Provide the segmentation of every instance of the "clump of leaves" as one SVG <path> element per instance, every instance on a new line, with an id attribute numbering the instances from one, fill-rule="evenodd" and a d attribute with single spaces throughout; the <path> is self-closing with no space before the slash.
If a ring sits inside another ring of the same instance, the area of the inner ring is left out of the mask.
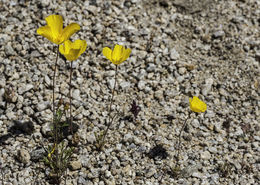
<path id="1" fill-rule="evenodd" d="M 58 104 L 57 110 L 55 111 L 54 124 L 52 128 L 51 126 L 52 131 L 52 135 L 54 139 L 54 143 L 48 146 L 47 152 L 48 154 L 43 160 L 47 166 L 51 168 L 50 182 L 55 184 L 59 184 L 61 180 L 61 179 L 68 167 L 69 162 L 72 155 L 74 151 L 74 147 L 69 147 L 67 143 L 66 145 L 64 138 L 68 135 L 69 131 L 68 132 L 69 128 L 68 120 L 66 114 L 69 109 L 68 103 L 64 103 L 62 99 L 61 99 Z M 66 121 L 62 121 L 64 116 L 65 116 Z"/>
<path id="2" fill-rule="evenodd" d="M 219 172 L 222 177 L 227 177 L 231 174 L 232 170 L 232 164 L 228 162 L 224 162 L 223 164 L 219 164 L 218 169 Z"/>
<path id="3" fill-rule="evenodd" d="M 15 97 L 15 92 L 13 88 L 11 87 L 7 88 L 5 88 L 4 97 L 5 101 L 9 103 L 15 102 L 14 101 L 13 97 Z"/>
<path id="4" fill-rule="evenodd" d="M 135 121 L 138 115 L 141 110 L 140 106 L 137 105 L 135 100 L 133 100 L 133 103 L 132 101 L 130 112 L 133 114 Z"/>
<path id="5" fill-rule="evenodd" d="M 171 173 L 169 174 L 175 178 L 177 178 L 181 176 L 181 174 L 182 170 L 181 170 L 180 166 L 176 165 L 178 166 L 175 165 L 172 169 L 171 167 Z"/>
<path id="6" fill-rule="evenodd" d="M 160 144 L 158 145 L 157 145 L 151 149 L 148 153 L 148 157 L 153 159 L 157 159 L 161 160 L 162 159 L 166 159 L 168 156 L 167 150 Z"/>
<path id="7" fill-rule="evenodd" d="M 224 121 L 222 125 L 224 129 L 225 128 L 228 134 L 230 131 L 231 121 L 232 120 L 228 119 Z"/>
<path id="8" fill-rule="evenodd" d="M 67 146 L 63 140 L 62 142 L 58 144 L 59 145 L 53 144 L 53 145 L 48 147 L 48 156 L 44 158 L 44 163 L 50 167 L 52 171 L 50 175 L 51 181 L 51 182 L 55 184 L 59 184 L 63 175 L 68 167 L 69 162 L 74 150 L 73 146 L 72 148 Z"/>

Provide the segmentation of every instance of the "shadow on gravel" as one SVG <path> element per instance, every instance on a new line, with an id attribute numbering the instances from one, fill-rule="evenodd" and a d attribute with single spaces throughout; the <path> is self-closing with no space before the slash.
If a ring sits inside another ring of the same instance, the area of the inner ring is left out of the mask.
<path id="1" fill-rule="evenodd" d="M 5 144 L 5 141 L 9 139 L 8 138 L 12 137 L 16 137 L 16 136 L 21 134 L 25 135 L 29 135 L 33 133 L 34 129 L 34 126 L 32 122 L 30 121 L 23 122 L 21 121 L 14 120 L 14 125 L 8 129 L 8 133 L 2 136 L 0 136 L 0 145 Z"/>

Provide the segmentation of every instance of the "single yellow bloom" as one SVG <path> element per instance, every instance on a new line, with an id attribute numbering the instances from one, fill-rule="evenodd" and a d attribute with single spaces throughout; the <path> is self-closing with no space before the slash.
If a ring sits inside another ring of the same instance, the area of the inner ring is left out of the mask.
<path id="1" fill-rule="evenodd" d="M 55 143 L 52 150 L 48 155 L 49 158 L 51 158 L 51 157 L 54 152 L 56 147 L 56 143 Z"/>
<path id="2" fill-rule="evenodd" d="M 205 112 L 207 110 L 207 106 L 206 103 L 205 103 L 198 98 L 199 97 L 194 96 L 191 100 L 191 98 L 189 99 L 190 105 L 190 109 L 195 112 L 199 113 L 201 112 Z"/>
<path id="3" fill-rule="evenodd" d="M 45 37 L 50 41 L 58 45 L 69 39 L 71 35 L 80 30 L 80 26 L 76 23 L 72 23 L 63 29 L 63 19 L 61 15 L 51 15 L 45 18 L 47 25 L 39 28 L 37 30 L 37 34 L 41 35 L 41 36 Z"/>
<path id="4" fill-rule="evenodd" d="M 74 42 L 69 41 L 71 40 L 66 40 L 63 44 L 59 46 L 59 50 L 62 55 L 64 55 L 67 60 L 71 61 L 75 60 L 86 50 L 87 44 L 85 40 L 77 40 Z"/>
<path id="5" fill-rule="evenodd" d="M 113 52 L 110 48 L 107 47 L 103 48 L 103 55 L 113 63 L 113 64 L 118 65 L 122 63 L 124 61 L 130 56 L 131 50 L 132 49 L 125 49 L 125 47 L 120 45 L 115 45 L 114 50 L 113 48 Z"/>

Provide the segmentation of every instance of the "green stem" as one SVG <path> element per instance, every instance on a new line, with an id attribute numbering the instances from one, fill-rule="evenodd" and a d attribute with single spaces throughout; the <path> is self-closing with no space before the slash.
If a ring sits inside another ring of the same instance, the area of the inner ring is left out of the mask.
<path id="1" fill-rule="evenodd" d="M 114 78 L 115 80 L 114 86 L 112 92 L 112 96 L 110 100 L 109 113 L 108 112 L 109 117 L 109 121 L 106 129 L 103 135 L 102 142 L 100 144 L 99 148 L 101 149 L 104 144 L 105 138 L 111 125 L 112 125 L 112 122 L 113 120 L 111 116 L 112 106 L 114 95 L 115 90 L 116 86 L 116 82 L 118 69 L 118 65 L 116 65 L 115 76 Z"/>
<path id="2" fill-rule="evenodd" d="M 54 68 L 53 81 L 53 90 L 52 94 L 53 98 L 52 96 L 53 102 L 52 100 L 53 108 L 53 118 L 54 134 L 54 146 L 57 146 L 58 144 L 58 128 L 57 124 L 58 124 L 55 119 L 56 115 L 55 104 L 55 82 L 56 72 L 57 66 L 59 55 L 59 46 L 57 46 L 55 66 Z M 55 152 L 56 158 L 58 157 L 58 152 L 57 148 L 55 148 Z M 58 165 L 58 160 L 57 158 L 56 161 L 56 165 Z"/>
<path id="3" fill-rule="evenodd" d="M 70 106 L 70 130 L 73 136 L 72 120 L 72 97 L 71 93 L 72 87 L 71 88 L 72 84 L 71 86 L 72 78 L 72 65 L 73 61 L 71 61 L 70 70 L 70 77 L 69 92 Z"/>

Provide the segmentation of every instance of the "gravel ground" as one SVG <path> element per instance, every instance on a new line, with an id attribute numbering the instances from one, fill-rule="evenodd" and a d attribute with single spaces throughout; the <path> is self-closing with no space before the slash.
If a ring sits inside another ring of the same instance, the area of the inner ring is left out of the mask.
<path id="1" fill-rule="evenodd" d="M 0 0 L 0 145 L 1 183 L 13 185 L 20 184 L 49 184 L 50 170 L 39 159 L 43 152 L 42 145 L 47 146 L 49 142 L 47 136 L 52 118 L 51 108 L 52 90 L 52 77 L 55 58 L 54 45 L 44 38 L 36 34 L 36 29 L 46 24 L 44 18 L 52 14 L 59 14 L 63 16 L 65 25 L 76 21 L 82 29 L 71 37 L 75 39 L 85 39 L 88 44 L 87 51 L 73 64 L 73 113 L 78 127 L 76 149 L 67 176 L 67 184 L 196 184 L 215 184 L 240 185 L 259 184 L 260 178 L 260 109 L 260 32 L 260 0 L 252 0 L 119 0 L 59 1 L 43 0 Z M 95 134 L 105 129 L 105 124 L 108 119 L 108 107 L 112 86 L 115 66 L 102 55 L 102 47 L 112 47 L 117 43 L 132 49 L 131 57 L 119 66 L 118 84 L 113 111 L 116 117 L 108 136 L 104 151 L 97 151 L 95 145 L 96 141 Z M 67 99 L 69 83 L 69 63 L 59 59 L 56 97 Z M 188 98 L 194 96 L 199 96 L 208 106 L 206 113 L 196 114 L 190 111 Z M 182 126 L 187 120 L 187 125 L 182 135 L 182 149 L 180 153 L 180 170 L 177 177 L 172 171 L 176 162 L 178 136 Z M 135 121 L 130 110 L 133 99 L 142 109 Z"/>

